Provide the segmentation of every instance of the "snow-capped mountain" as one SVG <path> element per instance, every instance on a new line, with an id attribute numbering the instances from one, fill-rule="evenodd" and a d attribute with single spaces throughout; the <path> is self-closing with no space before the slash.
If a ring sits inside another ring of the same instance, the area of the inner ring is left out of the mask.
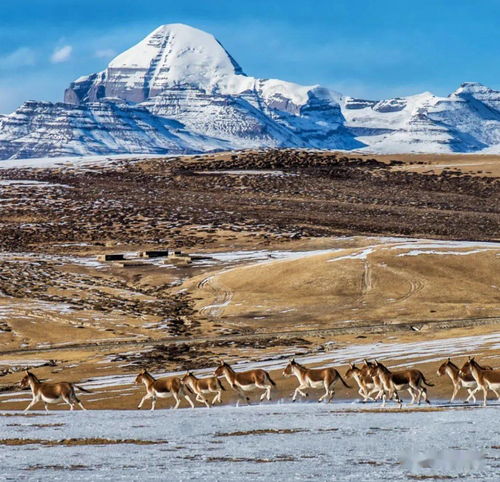
<path id="1" fill-rule="evenodd" d="M 349 98 L 344 98 L 342 110 L 346 120 L 346 125 L 359 141 L 367 145 L 364 149 L 375 152 L 471 152 L 483 150 L 500 143 L 500 93 L 478 83 L 465 83 L 448 97 L 438 97 L 428 92 L 418 95 L 375 102 Z"/>
<path id="2" fill-rule="evenodd" d="M 132 102 L 144 103 L 154 114 L 178 120 L 194 132 L 229 141 L 234 148 L 293 146 L 297 147 L 346 148 L 363 147 L 343 127 L 344 121 L 339 104 L 340 94 L 318 86 L 305 86 L 274 79 L 259 79 L 245 75 L 242 69 L 217 40 L 212 35 L 182 24 L 160 26 L 143 40 L 111 61 L 106 70 L 77 80 L 65 91 L 65 103 L 78 103 L 96 101 L 108 97 L 116 97 Z"/>
<path id="3" fill-rule="evenodd" d="M 0 159 L 45 156 L 132 153 L 174 153 L 264 147 L 303 147 L 325 149 L 360 149 L 378 152 L 466 152 L 497 149 L 500 144 L 500 93 L 479 84 L 466 83 L 448 97 L 440 98 L 429 93 L 380 101 L 354 99 L 318 85 L 304 86 L 275 79 L 258 79 L 247 75 L 220 43 L 210 34 L 182 24 L 160 26 L 139 43 L 113 59 L 104 71 L 79 78 L 66 89 L 63 103 L 27 102 L 10 115 L 0 116 Z"/>
<path id="4" fill-rule="evenodd" d="M 0 149 L 3 158 L 52 157 L 70 155 L 94 155 L 114 153 L 180 153 L 229 148 L 225 143 L 206 136 L 200 136 L 185 129 L 182 124 L 174 120 L 152 115 L 148 110 L 140 105 L 131 105 L 119 100 L 108 101 L 105 99 L 101 102 L 91 102 L 79 105 L 72 105 L 61 103 L 39 102 L 30 101 L 25 103 L 12 114 L 1 120 Z"/>
<path id="5" fill-rule="evenodd" d="M 216 90 L 223 84 L 233 77 L 245 77 L 241 68 L 213 36 L 203 31 L 180 24 L 160 26 L 139 43 L 121 54 L 111 61 L 105 71 L 81 78 L 72 83 L 65 93 L 65 103 L 79 103 L 83 101 L 95 101 L 105 97 L 117 97 L 134 102 L 141 102 L 157 95 L 168 89 L 180 86 L 190 86 L 209 92 Z"/>

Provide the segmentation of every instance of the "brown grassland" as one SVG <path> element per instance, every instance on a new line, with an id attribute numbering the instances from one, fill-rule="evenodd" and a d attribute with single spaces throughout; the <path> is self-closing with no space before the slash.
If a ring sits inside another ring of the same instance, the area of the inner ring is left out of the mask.
<path id="1" fill-rule="evenodd" d="M 335 365 L 344 374 L 348 361 L 379 357 L 390 366 L 417 366 L 437 385 L 430 389 L 431 400 L 450 397 L 451 383 L 434 375 L 441 359 L 451 356 L 460 364 L 472 352 L 489 365 L 500 366 L 499 324 L 500 320 L 500 156 L 454 155 L 412 155 L 368 156 L 364 154 L 283 150 L 270 150 L 113 162 L 105 167 L 57 167 L 38 169 L 0 169 L 0 390 L 0 409 L 24 409 L 29 394 L 16 388 L 23 369 L 30 368 L 43 379 L 75 381 L 96 392 L 82 397 L 88 408 L 135 408 L 144 390 L 129 383 L 143 366 L 159 374 L 214 368 L 219 359 L 264 364 L 278 384 L 275 397 L 290 397 L 296 381 L 282 378 L 282 367 L 293 354 L 309 361 L 310 366 Z M 138 258 L 138 252 L 165 248 L 180 250 L 193 256 L 191 263 L 171 258 Z M 97 261 L 98 254 L 124 253 L 126 261 Z M 339 388 L 339 398 L 357 398 L 356 391 Z M 222 395 L 225 402 L 236 400 L 229 390 Z"/>

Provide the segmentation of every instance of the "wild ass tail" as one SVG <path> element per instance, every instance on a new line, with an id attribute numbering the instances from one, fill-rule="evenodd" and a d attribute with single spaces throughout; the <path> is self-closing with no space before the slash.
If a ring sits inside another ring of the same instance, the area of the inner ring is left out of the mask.
<path id="1" fill-rule="evenodd" d="M 435 385 L 432 383 L 428 382 L 423 374 L 423 373 L 421 374 L 423 383 L 428 386 L 432 387 Z"/>
<path id="2" fill-rule="evenodd" d="M 224 386 L 220 380 L 218 378 L 217 380 L 217 384 L 219 389 L 223 391 L 227 391 L 226 390 Z"/>
<path id="3" fill-rule="evenodd" d="M 187 383 L 181 382 L 181 390 L 183 390 L 189 394 L 193 394 L 194 396 L 194 392 L 191 388 Z"/>
<path id="4" fill-rule="evenodd" d="M 347 388 L 351 389 L 352 387 L 345 382 L 345 381 L 339 372 L 337 372 L 338 374 L 338 376 L 343 385 Z"/>
<path id="5" fill-rule="evenodd" d="M 274 386 L 276 386 L 276 384 L 272 379 L 268 373 L 266 371 L 266 376 L 269 382 Z"/>
<path id="6" fill-rule="evenodd" d="M 74 387 L 81 391 L 87 393 L 93 393 L 93 392 L 83 387 L 77 385 L 73 385 L 76 386 Z"/>

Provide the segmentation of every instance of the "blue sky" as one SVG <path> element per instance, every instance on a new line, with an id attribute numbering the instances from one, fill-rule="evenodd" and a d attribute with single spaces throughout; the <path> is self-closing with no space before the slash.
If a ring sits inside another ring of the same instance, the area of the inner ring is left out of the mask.
<path id="1" fill-rule="evenodd" d="M 350 95 L 373 99 L 412 94 L 428 90 L 440 95 L 447 95 L 465 81 L 477 81 L 500 90 L 500 0 L 316 0 L 312 1 L 282 0 L 149 0 L 145 2 L 117 0 L 0 0 L 0 113 L 10 112 L 27 99 L 61 101 L 65 87 L 77 77 L 104 69 L 113 55 L 136 43 L 160 24 L 182 22 L 213 33 L 250 76 L 279 78 L 305 84 L 319 83 Z"/>

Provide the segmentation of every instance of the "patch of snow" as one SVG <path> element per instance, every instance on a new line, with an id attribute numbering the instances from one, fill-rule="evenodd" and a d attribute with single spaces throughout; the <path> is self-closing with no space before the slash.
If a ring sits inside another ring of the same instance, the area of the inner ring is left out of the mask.
<path id="1" fill-rule="evenodd" d="M 430 255 L 458 255 L 463 256 L 468 255 L 475 254 L 489 251 L 486 249 L 482 249 L 466 251 L 449 251 L 427 250 L 424 249 L 420 250 L 412 250 L 405 253 L 400 254 L 396 255 L 399 257 L 406 256 Z"/>
<path id="2" fill-rule="evenodd" d="M 346 403 L 323 404 L 311 403 L 281 403 L 245 407 L 221 407 L 155 411 L 65 411 L 29 418 L 19 414 L 7 417 L 0 415 L 0 437 L 49 441 L 54 444 L 4 445 L 0 454 L 3 478 L 11 480 L 23 480 L 28 477 L 39 480 L 55 480 L 69 477 L 73 480 L 156 480 L 163 477 L 172 480 L 231 480 L 254 481 L 283 480 L 405 480 L 412 478 L 496 481 L 498 474 L 496 465 L 497 451 L 494 447 L 497 437 L 497 425 L 491 422 L 497 416 L 498 406 L 481 409 L 446 408 L 433 412 L 416 411 L 408 412 L 391 408 L 378 412 L 371 410 L 372 406 Z M 105 440 L 95 445 L 66 445 L 58 441 L 72 439 L 89 440 L 98 438 Z M 105 441 L 129 440 L 137 443 L 110 444 Z M 138 445 L 142 442 L 160 442 L 149 445 Z"/>
<path id="3" fill-rule="evenodd" d="M 130 160 L 141 160 L 151 158 L 158 157 L 158 154 L 119 154 L 115 155 L 107 155 L 75 156 L 48 157 L 5 160 L 0 160 L 0 169 L 25 168 L 43 169 L 56 168 L 81 168 L 81 169 L 98 167 L 100 168 L 108 166 L 113 167 L 113 161 Z"/>

